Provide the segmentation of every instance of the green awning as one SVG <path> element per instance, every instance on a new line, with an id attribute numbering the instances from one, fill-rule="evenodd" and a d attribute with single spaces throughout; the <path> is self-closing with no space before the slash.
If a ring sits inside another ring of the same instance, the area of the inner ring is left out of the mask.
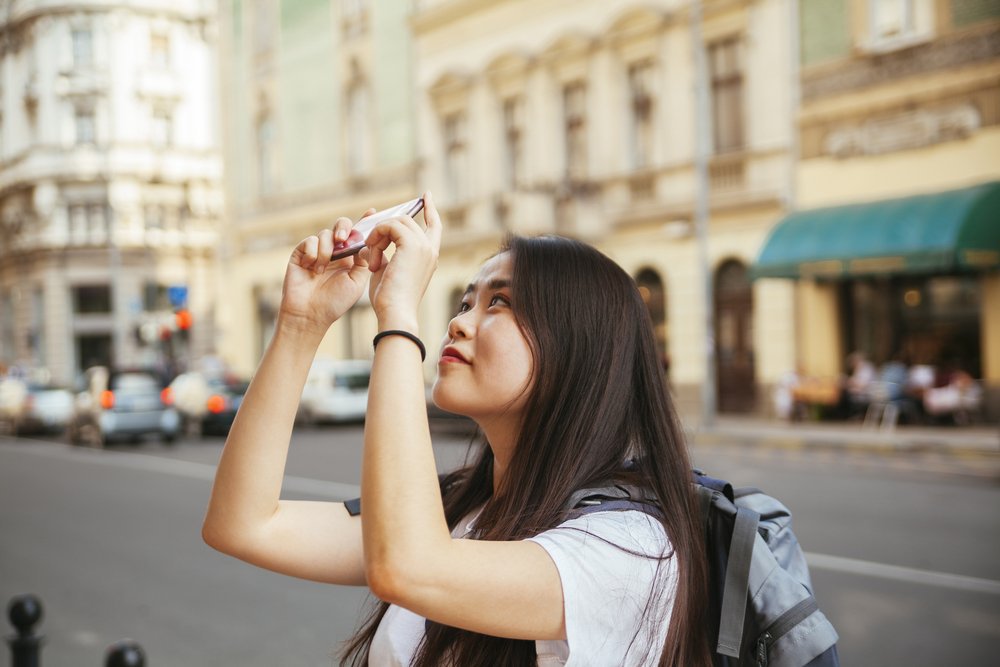
<path id="1" fill-rule="evenodd" d="M 888 200 L 802 211 L 790 214 L 772 230 L 752 270 L 753 278 L 837 278 L 866 275 L 946 273 L 1000 269 L 1000 180 L 957 190 Z"/>

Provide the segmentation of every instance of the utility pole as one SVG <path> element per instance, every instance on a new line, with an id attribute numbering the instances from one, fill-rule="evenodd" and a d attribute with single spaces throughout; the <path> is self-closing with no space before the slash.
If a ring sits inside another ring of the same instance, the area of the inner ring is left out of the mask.
<path id="1" fill-rule="evenodd" d="M 709 84 L 706 51 L 702 31 L 702 0 L 692 0 L 691 33 L 694 68 L 695 108 L 695 161 L 696 183 L 694 219 L 698 247 L 699 273 L 703 289 L 703 310 L 705 375 L 701 388 L 701 428 L 714 425 L 716 415 L 716 395 L 715 324 L 713 298 L 713 279 L 708 250 L 709 192 L 708 164 L 710 150 L 711 104 L 708 88 Z"/>

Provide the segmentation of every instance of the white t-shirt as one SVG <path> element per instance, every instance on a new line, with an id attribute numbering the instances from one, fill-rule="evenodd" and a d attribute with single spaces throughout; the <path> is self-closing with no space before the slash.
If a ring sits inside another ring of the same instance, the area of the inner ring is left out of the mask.
<path id="1" fill-rule="evenodd" d="M 677 585 L 676 560 L 655 558 L 671 552 L 662 524 L 640 511 L 609 511 L 593 513 L 573 519 L 530 539 L 543 547 L 556 565 L 562 584 L 567 641 L 535 641 L 539 666 L 577 666 L 625 665 L 640 667 L 656 665 L 663 646 Z M 371 667 L 408 667 L 424 634 L 425 618 L 391 604 L 374 636 L 369 655 Z M 467 536 L 472 519 L 461 523 L 452 534 L 456 537 Z"/>

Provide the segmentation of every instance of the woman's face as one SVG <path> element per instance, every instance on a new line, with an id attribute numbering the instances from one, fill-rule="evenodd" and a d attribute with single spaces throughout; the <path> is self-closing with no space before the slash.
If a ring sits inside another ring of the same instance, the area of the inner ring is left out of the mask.
<path id="1" fill-rule="evenodd" d="M 509 253 L 505 252 L 490 259 L 482 267 L 466 291 L 457 315 L 451 320 L 442 347 L 437 379 L 433 388 L 433 401 L 442 409 L 467 416 L 480 422 L 499 416 L 519 418 L 524 406 L 533 375 L 533 362 L 529 344 L 515 320 L 511 305 L 510 285 L 512 261 Z"/>

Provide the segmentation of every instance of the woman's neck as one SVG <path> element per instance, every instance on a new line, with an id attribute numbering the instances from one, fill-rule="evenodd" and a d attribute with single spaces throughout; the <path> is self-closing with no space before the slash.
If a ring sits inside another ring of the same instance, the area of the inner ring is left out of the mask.
<path id="1" fill-rule="evenodd" d="M 509 423 L 502 420 L 497 420 L 489 422 L 480 422 L 479 427 L 483 432 L 487 442 L 493 453 L 493 491 L 496 492 L 505 476 L 512 457 L 516 442 L 518 429 Z"/>

